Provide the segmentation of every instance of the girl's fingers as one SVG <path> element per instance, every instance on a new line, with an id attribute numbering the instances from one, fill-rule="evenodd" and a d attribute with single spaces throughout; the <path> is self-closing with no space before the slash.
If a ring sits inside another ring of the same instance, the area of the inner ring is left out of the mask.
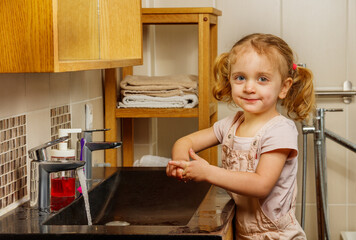
<path id="1" fill-rule="evenodd" d="M 172 168 L 171 175 L 171 176 L 176 177 L 177 175 L 177 170 L 175 167 L 173 170 Z"/>
<path id="2" fill-rule="evenodd" d="M 177 168 L 176 172 L 177 170 L 177 176 L 179 177 L 183 175 L 184 170 L 181 168 Z"/>
<path id="3" fill-rule="evenodd" d="M 188 165 L 188 162 L 184 161 L 174 161 L 170 160 L 168 164 L 169 165 L 175 169 L 175 174 L 172 174 L 172 176 L 179 179 L 183 179 L 185 175 L 185 170 Z"/>
<path id="4" fill-rule="evenodd" d="M 185 174 L 183 169 L 182 168 L 178 168 L 177 171 L 177 178 L 179 179 L 183 179 L 184 178 L 184 174 Z"/>
<path id="5" fill-rule="evenodd" d="M 166 172 L 167 176 L 174 176 L 176 173 L 175 167 L 168 164 L 167 164 L 166 168 Z"/>
<path id="6" fill-rule="evenodd" d="M 190 149 L 189 152 L 190 156 L 193 160 L 197 160 L 201 158 L 195 153 L 193 149 Z"/>
<path id="7" fill-rule="evenodd" d="M 178 167 L 183 169 L 187 167 L 187 162 L 181 161 L 169 161 L 168 164 Z"/>

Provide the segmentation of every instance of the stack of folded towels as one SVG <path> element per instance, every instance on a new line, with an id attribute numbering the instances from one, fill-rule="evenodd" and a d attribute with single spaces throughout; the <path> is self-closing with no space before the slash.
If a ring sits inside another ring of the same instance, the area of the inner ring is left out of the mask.
<path id="1" fill-rule="evenodd" d="M 128 108 L 192 108 L 198 105 L 198 77 L 194 75 L 185 75 L 163 76 L 154 76 L 150 77 L 148 76 L 128 75 L 120 82 L 121 94 L 122 98 L 117 107 Z"/>

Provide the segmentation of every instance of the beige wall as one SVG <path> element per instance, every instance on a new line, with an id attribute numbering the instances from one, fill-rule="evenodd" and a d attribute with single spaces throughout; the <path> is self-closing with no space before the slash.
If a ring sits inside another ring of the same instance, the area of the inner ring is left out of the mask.
<path id="1" fill-rule="evenodd" d="M 301 0 L 297 1 L 287 0 L 204 0 L 197 1 L 183 0 L 172 1 L 168 0 L 147 0 L 142 2 L 144 7 L 193 7 L 206 6 L 215 7 L 222 10 L 223 15 L 219 17 L 218 48 L 219 53 L 228 51 L 233 44 L 244 35 L 255 32 L 271 33 L 280 36 L 286 40 L 297 54 L 299 63 L 305 63 L 313 70 L 315 77 L 315 86 L 319 89 L 341 89 L 344 81 L 348 80 L 356 84 L 354 77 L 356 73 L 356 0 Z M 180 73 L 197 73 L 197 45 L 196 27 L 191 26 L 158 26 L 145 29 L 145 41 L 149 42 L 144 49 L 146 58 L 143 66 L 135 67 L 135 74 L 158 75 Z M 332 142 L 327 139 L 327 149 L 329 208 L 330 222 L 332 239 L 340 239 L 340 232 L 345 230 L 356 231 L 356 155 Z M 148 131 L 141 131 L 135 134 L 137 141 L 143 146 L 139 151 L 135 151 L 135 159 L 154 151 L 159 155 L 169 157 L 171 147 L 175 139 L 197 128 L 196 119 L 157 119 L 149 133 L 156 132 L 158 139 L 148 141 L 144 143 L 140 139 L 147 139 Z M 326 124 L 327 128 L 356 143 L 356 128 L 352 121 L 356 116 L 355 98 L 351 104 L 344 104 L 340 98 L 324 98 L 318 100 L 318 107 L 329 108 L 335 107 L 344 109 L 344 113 L 326 113 Z M 317 239 L 317 231 L 315 195 L 315 190 L 312 136 L 309 136 L 309 146 L 308 173 L 306 231 L 309 239 Z M 234 113 L 236 109 L 219 103 L 219 119 Z M 301 194 L 299 194 L 297 216 L 300 217 L 300 206 Z M 301 174 L 299 174 L 299 192 L 301 193 Z M 179 127 L 183 131 L 173 131 Z M 300 150 L 303 144 L 300 137 Z M 300 160 L 300 170 L 302 165 Z"/>
<path id="2" fill-rule="evenodd" d="M 95 70 L 93 71 L 86 71 L 62 73 L 38 73 L 16 74 L 0 74 L 0 119 L 11 117 L 16 115 L 27 114 L 29 122 L 27 140 L 27 148 L 31 148 L 44 142 L 50 140 L 50 114 L 49 109 L 60 106 L 69 105 L 71 109 L 72 123 L 73 128 L 85 128 L 84 109 L 84 105 L 88 103 L 92 104 L 94 115 L 93 128 L 103 128 L 103 106 L 101 70 Z"/>

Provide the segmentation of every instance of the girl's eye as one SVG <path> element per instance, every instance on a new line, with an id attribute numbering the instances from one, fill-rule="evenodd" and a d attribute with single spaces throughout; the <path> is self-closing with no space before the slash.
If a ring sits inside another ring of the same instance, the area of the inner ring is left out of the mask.
<path id="1" fill-rule="evenodd" d="M 264 77 L 261 77 L 257 80 L 260 82 L 267 82 L 268 80 L 268 79 Z"/>
<path id="2" fill-rule="evenodd" d="M 246 79 L 242 76 L 236 76 L 235 78 L 236 80 L 241 81 L 245 80 Z"/>

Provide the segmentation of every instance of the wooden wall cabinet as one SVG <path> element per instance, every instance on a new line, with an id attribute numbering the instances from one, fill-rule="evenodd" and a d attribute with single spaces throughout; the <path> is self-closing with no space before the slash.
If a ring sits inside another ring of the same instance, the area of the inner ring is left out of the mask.
<path id="1" fill-rule="evenodd" d="M 142 35 L 141 12 L 141 0 L 8 0 L 2 0 L 0 4 L 0 72 L 4 73 L 29 72 L 57 72 L 112 68 L 142 64 Z"/>

